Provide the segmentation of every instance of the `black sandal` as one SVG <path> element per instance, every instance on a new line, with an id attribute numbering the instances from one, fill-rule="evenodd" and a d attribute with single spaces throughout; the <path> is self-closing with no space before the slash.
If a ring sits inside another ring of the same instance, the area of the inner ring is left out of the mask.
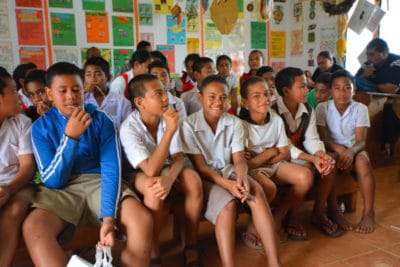
<path id="1" fill-rule="evenodd" d="M 190 245 L 186 245 L 184 249 L 184 258 L 183 256 L 184 262 L 184 266 L 187 267 L 202 267 L 202 263 L 200 257 L 200 249 L 198 245 L 196 244 L 192 244 Z M 194 260 L 190 262 L 187 261 L 186 252 L 188 252 L 189 251 L 196 251 L 197 253 L 197 259 Z"/>

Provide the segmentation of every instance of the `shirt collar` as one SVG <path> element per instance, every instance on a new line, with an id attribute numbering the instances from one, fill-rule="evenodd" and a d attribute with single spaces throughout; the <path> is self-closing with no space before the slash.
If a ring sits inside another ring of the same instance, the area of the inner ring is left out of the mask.
<path id="1" fill-rule="evenodd" d="M 201 110 L 197 112 L 198 115 L 195 121 L 194 122 L 194 131 L 203 131 L 209 126 L 206 121 L 204 116 L 204 112 L 202 108 Z M 215 135 L 224 130 L 225 126 L 229 126 L 233 124 L 231 119 L 228 117 L 232 115 L 228 115 L 225 111 L 221 116 L 218 121 L 217 127 Z"/>
<path id="2" fill-rule="evenodd" d="M 290 112 L 285 105 L 282 98 L 279 98 L 277 103 L 278 111 L 279 115 L 286 113 L 292 114 Z M 299 103 L 298 106 L 298 110 L 297 110 L 295 118 L 302 117 L 300 116 L 304 113 L 309 114 L 308 110 L 307 109 L 303 103 Z"/>

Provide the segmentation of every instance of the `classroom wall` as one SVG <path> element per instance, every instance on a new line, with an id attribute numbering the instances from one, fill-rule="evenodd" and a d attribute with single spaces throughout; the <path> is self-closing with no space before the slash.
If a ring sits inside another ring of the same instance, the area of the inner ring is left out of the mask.
<path id="1" fill-rule="evenodd" d="M 139 1 L 123 0 L 106 1 L 102 0 L 0 0 L 0 63 L 10 71 L 21 62 L 33 61 L 42 68 L 46 68 L 52 63 L 59 61 L 69 61 L 81 66 L 87 48 L 92 46 L 101 47 L 103 56 L 110 61 L 115 74 L 121 71 L 129 58 L 137 41 L 144 38 L 153 42 L 154 48 L 158 48 L 168 55 L 174 73 L 182 72 L 184 56 L 190 52 L 198 52 L 213 58 L 220 54 L 227 53 L 234 59 L 235 71 L 239 74 L 247 69 L 247 56 L 252 49 L 260 49 L 266 56 L 266 64 L 270 64 L 278 70 L 286 66 L 295 66 L 314 71 L 316 64 L 316 56 L 320 50 L 331 50 L 335 55 L 335 46 L 338 34 L 335 15 L 331 17 L 324 13 L 318 1 L 312 0 L 297 1 L 293 0 L 285 0 L 275 1 L 269 22 L 261 19 L 258 7 L 260 1 L 252 0 L 237 0 L 239 19 L 230 35 L 222 35 L 214 28 L 211 11 L 212 2 L 208 2 L 208 9 L 204 14 L 200 14 L 200 5 L 198 0 L 179 1 L 182 10 L 179 19 L 159 12 L 169 13 L 169 7 L 174 5 L 172 0 L 153 0 L 143 0 Z M 105 13 L 84 13 L 90 11 L 83 8 L 95 9 L 99 4 Z M 133 11 L 121 12 L 126 6 L 133 6 Z M 72 8 L 59 7 L 63 3 L 72 6 Z M 177 27 L 177 20 L 180 20 L 181 27 Z"/>

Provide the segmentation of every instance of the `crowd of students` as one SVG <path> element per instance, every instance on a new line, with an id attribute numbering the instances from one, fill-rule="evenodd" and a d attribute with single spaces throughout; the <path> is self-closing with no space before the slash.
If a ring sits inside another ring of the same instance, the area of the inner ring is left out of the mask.
<path id="1" fill-rule="evenodd" d="M 114 246 L 116 229 L 126 235 L 126 243 L 121 256 L 123 266 L 162 266 L 158 239 L 165 221 L 166 200 L 184 195 L 185 236 L 183 254 L 185 266 L 202 266 L 197 234 L 202 216 L 213 223 L 222 266 L 235 266 L 235 223 L 238 211 L 243 208 L 250 214 L 248 226 L 241 236 L 247 246 L 265 251 L 268 266 L 280 266 L 277 243 L 290 239 L 300 241 L 309 239 L 298 213 L 303 198 L 314 184 L 317 191 L 311 222 L 329 237 L 338 237 L 351 229 L 363 234 L 375 231 L 374 198 L 375 182 L 370 161 L 365 146 L 367 130 L 370 125 L 367 107 L 351 99 L 355 92 L 353 75 L 334 63 L 330 53 L 321 52 L 318 58 L 318 69 L 314 74 L 311 94 L 305 73 L 299 68 L 287 67 L 275 74 L 271 67 L 263 66 L 263 55 L 259 50 L 250 51 L 248 64 L 251 69 L 238 79 L 231 73 L 232 61 L 226 54 L 216 58 L 216 69 L 213 59 L 190 53 L 185 60 L 185 71 L 180 79 L 172 82 L 166 58 L 160 53 L 150 52 L 146 43 L 134 53 L 130 62 L 131 68 L 111 81 L 110 66 L 94 49 L 81 70 L 75 65 L 63 62 L 54 64 L 45 71 L 36 69 L 35 64 L 21 64 L 12 77 L 4 68 L 0 68 L 0 234 L 0 266 L 10 266 L 21 233 L 33 262 L 36 266 L 65 266 L 69 260 L 59 244 L 71 238 L 75 227 L 88 221 L 100 227 L 99 245 Z M 349 172 L 359 184 L 363 203 L 362 218 L 355 224 L 348 222 L 340 212 L 336 201 L 335 178 L 340 172 Z M 290 189 L 280 193 L 281 185 L 288 185 Z M 241 102 L 237 101 L 240 87 Z M 32 182 L 37 168 L 36 181 Z"/>

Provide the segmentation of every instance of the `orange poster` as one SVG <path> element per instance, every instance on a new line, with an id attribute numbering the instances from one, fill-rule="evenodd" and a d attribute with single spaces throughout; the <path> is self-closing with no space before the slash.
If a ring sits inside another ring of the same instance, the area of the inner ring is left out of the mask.
<path id="1" fill-rule="evenodd" d="M 20 57 L 20 63 L 26 63 L 31 62 L 36 64 L 39 69 L 46 69 L 46 57 L 45 48 L 41 47 L 20 47 L 19 51 Z"/>
<path id="2" fill-rule="evenodd" d="M 45 45 L 43 19 L 41 10 L 37 10 L 17 9 L 16 12 L 17 23 L 19 42 L 20 45 Z"/>
<path id="3" fill-rule="evenodd" d="M 87 42 L 90 43 L 109 43 L 109 37 L 108 18 L 107 13 L 103 12 L 86 12 L 86 26 Z"/>
<path id="4" fill-rule="evenodd" d="M 19 7 L 26 7 L 41 8 L 42 6 L 42 1 L 40 0 L 16 0 L 16 6 Z"/>

